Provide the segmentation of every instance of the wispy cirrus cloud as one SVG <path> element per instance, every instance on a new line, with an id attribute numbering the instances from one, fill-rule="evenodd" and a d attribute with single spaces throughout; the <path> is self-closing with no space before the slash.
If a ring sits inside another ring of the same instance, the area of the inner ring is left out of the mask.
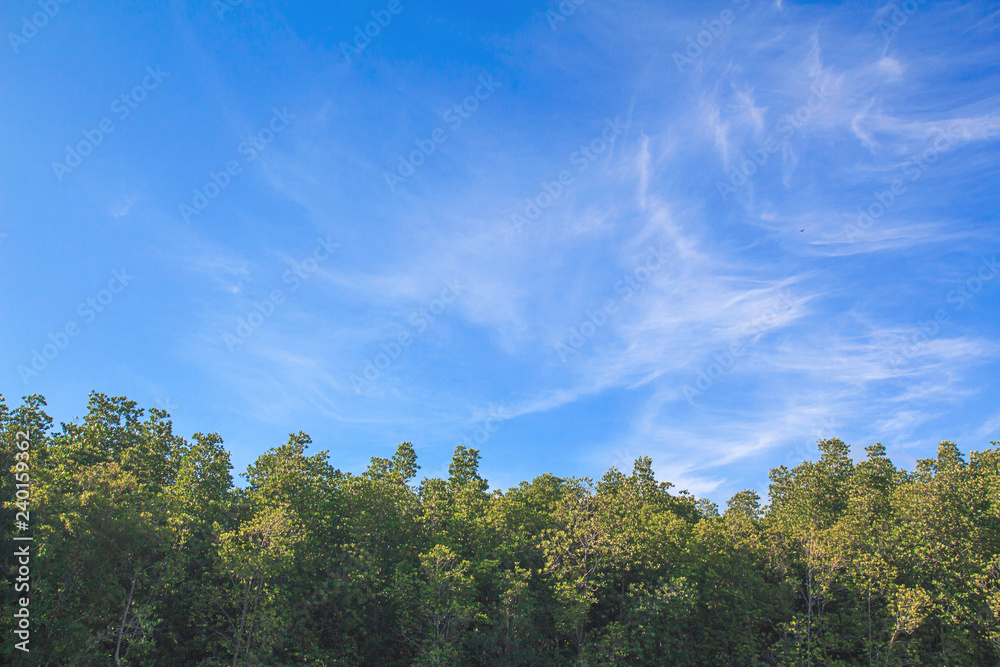
<path id="1" fill-rule="evenodd" d="M 35 188 L 13 167 L 4 172 L 5 260 L 28 287 L 17 292 L 25 320 L 59 321 L 52 290 L 88 275 L 88 257 L 134 257 L 151 291 L 125 317 L 128 332 L 158 354 L 128 347 L 108 332 L 78 343 L 80 372 L 172 402 L 198 428 L 236 431 L 237 460 L 249 460 L 282 431 L 307 430 L 349 470 L 405 439 L 416 443 L 426 470 L 444 470 L 452 447 L 491 418 L 503 422 L 480 446 L 498 481 L 543 472 L 596 475 L 634 455 L 651 454 L 661 476 L 720 501 L 745 485 L 764 491 L 766 468 L 812 455 L 817 438 L 839 435 L 859 446 L 880 438 L 903 457 L 920 456 L 959 423 L 965 437 L 990 437 L 998 351 L 995 282 L 957 311 L 947 296 L 997 246 L 995 168 L 1000 152 L 1000 99 L 994 70 L 996 13 L 977 4 L 925 6 L 887 40 L 878 28 L 879 8 L 783 3 L 660 4 L 587 2 L 554 31 L 535 6 L 507 4 L 484 22 L 477 8 L 410 7 L 348 64 L 337 47 L 358 20 L 349 8 L 245 6 L 207 28 L 198 16 L 178 15 L 179 32 L 157 38 L 156 49 L 176 55 L 162 107 L 125 128 L 62 190 Z M 191 226 L 177 223 L 177 204 L 229 160 L 273 109 L 288 107 L 296 117 Z M 434 131 L 487 73 L 501 85 L 388 197 L 383 174 Z M 76 91 L 78 40 L 59 45 L 67 71 L 11 72 L 10 99 L 34 99 L 38 90 Z M 26 120 L 28 143 L 10 134 L 7 142 L 43 171 L 61 147 L 50 143 L 52 121 Z M 222 338 L 278 288 L 287 298 L 233 354 Z M 672 56 L 726 7 L 736 18 L 681 72 Z M 73 100 L 46 100 L 62 127 L 85 127 L 76 109 L 107 102 L 102 89 Z M 41 214 L 54 225 L 48 255 L 9 252 Z M 949 309 L 950 322 L 899 364 L 893 356 L 939 308 Z M 316 238 L 333 238 L 340 246 L 292 289 L 285 276 L 310 256 Z M 123 12 L 104 12 L 94 25 L 138 48 Z M 356 392 L 351 379 L 369 362 L 383 365 L 370 391 Z M 852 239 L 844 233 L 875 201 L 886 209 Z M 462 297 L 431 313 L 446 280 L 464 285 Z M 585 343 L 560 359 L 559 347 L 589 321 Z M 133 75 L 108 62 L 110 95 Z M 521 230 L 510 223 L 541 198 L 540 214 Z M 724 199 L 719 188 L 746 166 L 745 181 Z M 30 351 L 31 336 L 7 329 L 3 338 Z M 877 196 L 901 178 L 906 188 L 885 205 Z M 946 131 L 952 139 L 932 157 L 924 152 Z M 383 358 L 405 334 L 406 351 Z M 608 121 L 621 128 L 603 139 Z"/>

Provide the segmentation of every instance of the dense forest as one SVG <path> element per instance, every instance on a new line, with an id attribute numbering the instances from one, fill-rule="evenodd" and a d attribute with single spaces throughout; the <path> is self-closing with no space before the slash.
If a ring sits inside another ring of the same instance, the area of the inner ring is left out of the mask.
<path id="1" fill-rule="evenodd" d="M 342 473 L 301 432 L 260 456 L 234 485 L 229 457 L 218 434 L 177 437 L 164 410 L 140 410 L 134 401 L 94 393 L 85 419 L 53 428 L 41 396 L 29 396 L 15 409 L 0 401 L 3 478 L 3 662 L 30 665 L 999 665 L 1000 661 L 1000 446 L 964 456 L 953 442 L 941 442 L 936 459 L 919 460 L 913 472 L 895 468 L 880 444 L 868 446 L 865 460 L 852 462 L 848 445 L 836 439 L 820 441 L 820 460 L 772 470 L 767 500 L 748 490 L 732 496 L 724 510 L 655 479 L 649 458 L 636 460 L 632 471 L 609 470 L 600 480 L 544 475 L 503 492 L 491 490 L 478 472 L 479 451 L 458 446 L 445 479 L 418 479 L 414 447 L 403 442 L 391 458 L 373 458 L 364 474 Z M 30 653 L 17 649 L 18 606 L 16 545 L 30 544 Z M 31 515 L 27 532 L 16 515 L 25 509 Z"/>

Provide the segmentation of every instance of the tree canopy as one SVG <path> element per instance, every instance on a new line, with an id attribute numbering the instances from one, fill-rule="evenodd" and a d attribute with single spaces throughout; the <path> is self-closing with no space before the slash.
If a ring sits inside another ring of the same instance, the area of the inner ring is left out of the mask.
<path id="1" fill-rule="evenodd" d="M 19 665 L 761 665 L 1000 665 L 1000 443 L 965 456 L 954 442 L 941 442 L 936 458 L 920 460 L 912 472 L 895 468 L 881 443 L 867 447 L 865 460 L 852 461 L 848 445 L 836 438 L 819 442 L 820 459 L 771 470 L 768 499 L 750 490 L 733 495 L 724 510 L 655 478 L 651 459 L 639 458 L 631 471 L 612 469 L 598 480 L 545 474 L 506 491 L 492 490 L 479 473 L 480 451 L 457 446 L 446 478 L 416 480 L 419 467 L 412 443 L 401 443 L 391 458 L 374 457 L 363 474 L 342 472 L 300 432 L 260 456 L 234 485 L 229 455 L 217 433 L 178 437 L 165 411 L 142 409 L 126 398 L 93 393 L 84 419 L 54 428 L 41 396 L 28 396 L 13 410 L 0 398 L 2 529 L 6 545 L 16 544 L 17 474 L 30 472 L 31 653 L 16 650 L 14 629 L 16 560 L 10 545 L 0 557 L 8 581 L 2 609 L 4 656 Z M 28 435 L 28 456 L 16 445 Z"/>

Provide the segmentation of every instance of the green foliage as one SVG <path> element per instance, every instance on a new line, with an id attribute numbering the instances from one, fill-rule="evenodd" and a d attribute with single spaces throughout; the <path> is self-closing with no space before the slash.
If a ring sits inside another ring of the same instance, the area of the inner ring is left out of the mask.
<path id="1" fill-rule="evenodd" d="M 629 474 L 613 468 L 598 480 L 543 475 L 503 492 L 491 490 L 479 472 L 480 451 L 457 446 L 446 479 L 415 480 L 419 468 L 414 447 L 406 441 L 388 458 L 373 457 L 367 471 L 353 475 L 333 468 L 325 451 L 310 453 L 310 436 L 298 432 L 247 467 L 243 488 L 234 485 L 229 454 L 217 434 L 195 434 L 190 442 L 174 434 L 167 413 L 143 410 L 125 398 L 92 394 L 85 417 L 53 431 L 42 396 L 28 396 L 13 410 L 0 398 L 0 532 L 13 545 L 17 475 L 30 467 L 32 550 L 30 655 L 13 649 L 14 595 L 2 598 L 3 652 L 14 665 L 647 665 L 807 666 L 834 665 L 1000 665 L 1000 446 L 964 455 L 955 443 L 942 442 L 935 458 L 919 460 L 913 473 L 895 468 L 881 443 L 867 447 L 865 460 L 853 462 L 848 444 L 836 439 L 820 441 L 820 460 L 772 470 L 767 503 L 752 489 L 733 495 L 721 516 L 715 504 L 656 480 L 651 459 L 639 458 Z M 8 545 L 0 560 L 12 592 L 17 564 Z M 30 440 L 28 460 L 16 444 Z"/>

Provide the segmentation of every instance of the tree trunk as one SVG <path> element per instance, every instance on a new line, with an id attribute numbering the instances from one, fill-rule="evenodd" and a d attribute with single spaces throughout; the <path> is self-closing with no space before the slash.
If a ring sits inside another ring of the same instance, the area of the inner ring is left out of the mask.
<path id="1" fill-rule="evenodd" d="M 128 597 L 124 607 L 122 621 L 118 631 L 118 635 L 115 654 L 115 663 L 116 667 L 120 666 L 120 649 L 124 631 L 124 628 L 127 621 L 132 601 L 137 577 L 133 577 Z"/>
<path id="2" fill-rule="evenodd" d="M 233 663 L 233 667 L 237 665 L 239 655 L 247 616 L 250 596 L 250 587 L 252 584 L 252 577 L 247 585 L 244 595 L 243 604 L 239 626 L 237 630 L 236 643 L 234 650 Z"/>

